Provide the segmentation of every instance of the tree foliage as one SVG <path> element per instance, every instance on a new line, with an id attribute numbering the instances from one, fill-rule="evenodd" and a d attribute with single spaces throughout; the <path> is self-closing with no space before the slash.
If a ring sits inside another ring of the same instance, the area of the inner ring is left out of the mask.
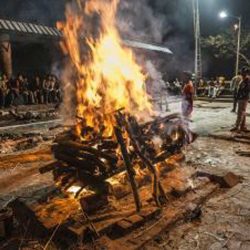
<path id="1" fill-rule="evenodd" d="M 207 50 L 210 55 L 211 53 L 214 58 L 222 59 L 220 58 L 227 59 L 231 59 L 236 56 L 237 46 L 237 37 L 236 33 L 230 32 L 225 32 L 223 33 L 215 36 L 211 36 L 204 38 L 202 38 L 201 43 L 203 48 Z M 250 33 L 248 32 L 243 31 L 242 33 L 241 40 L 240 55 L 241 63 L 242 65 L 246 64 L 250 66 Z"/>

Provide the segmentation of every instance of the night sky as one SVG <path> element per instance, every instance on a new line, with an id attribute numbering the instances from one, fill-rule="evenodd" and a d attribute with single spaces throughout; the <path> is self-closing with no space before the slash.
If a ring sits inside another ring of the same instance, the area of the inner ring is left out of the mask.
<path id="1" fill-rule="evenodd" d="M 12 19 L 39 22 L 46 24 L 53 24 L 57 20 L 63 18 L 64 7 L 66 0 L 0 0 L 0 17 Z M 221 29 L 225 29 L 230 21 L 222 21 L 217 18 L 218 10 L 226 9 L 231 15 L 241 15 L 243 18 L 243 27 L 250 29 L 250 0 L 200 0 L 201 22 L 203 35 L 218 33 Z M 123 0 L 120 2 L 130 2 L 132 7 L 133 3 L 138 8 L 141 6 L 146 4 L 152 11 L 155 17 L 163 17 L 168 23 L 172 25 L 174 31 L 184 33 L 190 33 L 190 24 L 192 20 L 191 4 L 192 0 L 136 0 L 138 1 L 130 0 Z M 139 5 L 135 4 L 139 1 Z"/>
<path id="2" fill-rule="evenodd" d="M 176 64 L 181 64 L 192 65 L 193 55 L 193 29 L 192 0 L 121 0 L 119 14 L 118 12 L 121 35 L 126 38 L 135 39 L 161 44 L 170 47 L 175 53 L 177 59 Z M 57 20 L 63 19 L 65 3 L 70 0 L 0 0 L 0 18 L 6 18 L 21 21 L 36 22 L 47 25 L 54 25 Z M 234 23 L 233 19 L 221 20 L 218 17 L 218 11 L 225 9 L 229 14 L 237 16 L 241 15 L 243 18 L 243 29 L 250 31 L 250 0 L 200 0 L 201 24 L 201 30 L 202 36 L 205 36 L 218 34 L 230 28 Z M 130 22 L 130 26 L 126 25 Z"/>

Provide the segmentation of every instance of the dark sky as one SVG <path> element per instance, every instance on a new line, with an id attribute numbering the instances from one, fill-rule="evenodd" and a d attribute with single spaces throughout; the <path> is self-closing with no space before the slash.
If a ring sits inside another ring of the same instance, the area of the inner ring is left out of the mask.
<path id="1" fill-rule="evenodd" d="M 226 20 L 220 20 L 217 15 L 220 9 L 221 10 L 225 9 L 229 14 L 236 16 L 242 16 L 243 20 L 243 28 L 250 30 L 250 1 L 248 0 L 200 0 L 201 17 L 201 21 L 203 34 L 210 34 L 217 33 L 222 29 L 226 29 L 234 20 L 229 18 Z"/>
<path id="2" fill-rule="evenodd" d="M 0 17 L 20 20 L 24 20 L 36 22 L 40 22 L 46 24 L 53 24 L 58 19 L 63 18 L 64 6 L 66 0 L 0 0 Z M 229 20 L 223 22 L 217 18 L 218 10 L 225 9 L 233 15 L 243 15 L 243 26 L 250 28 L 250 0 L 200 0 L 201 19 L 202 31 L 203 34 L 208 34 L 218 32 L 222 29 L 227 27 Z M 141 0 L 126 0 L 132 3 L 138 2 L 147 3 L 152 10 L 156 18 L 159 16 L 165 16 L 166 20 L 179 32 L 189 33 L 190 25 L 190 21 L 192 17 L 191 8 L 191 4 L 192 0 Z M 136 6 L 140 9 L 139 5 Z"/>
<path id="3" fill-rule="evenodd" d="M 119 15 L 125 21 L 121 22 L 121 28 L 122 34 L 128 38 L 140 39 L 144 41 L 159 43 L 170 47 L 175 53 L 177 60 L 175 65 L 192 65 L 193 55 L 193 29 L 192 0 L 120 0 L 121 4 Z M 57 20 L 63 19 L 65 3 L 71 0 L 0 0 L 0 18 L 6 18 L 19 21 L 36 22 L 47 25 L 54 25 Z M 241 15 L 243 19 L 243 28 L 250 32 L 250 0 L 199 0 L 200 4 L 201 20 L 201 34 L 205 36 L 217 34 L 229 29 L 234 22 L 232 19 L 222 20 L 218 19 L 218 12 L 223 9 L 227 10 L 230 15 Z"/>

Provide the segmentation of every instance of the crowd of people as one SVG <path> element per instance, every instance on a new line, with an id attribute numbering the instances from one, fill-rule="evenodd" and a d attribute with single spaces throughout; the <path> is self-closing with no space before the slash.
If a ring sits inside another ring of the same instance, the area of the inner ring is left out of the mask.
<path id="1" fill-rule="evenodd" d="M 250 69 L 244 66 L 241 71 L 238 75 L 233 78 L 231 83 L 230 88 L 233 93 L 234 99 L 232 112 L 237 112 L 237 116 L 236 120 L 235 125 L 231 130 L 233 132 L 249 132 L 248 127 L 247 129 L 246 122 L 247 108 L 250 96 Z M 184 117 L 190 118 L 193 110 L 193 105 L 195 89 L 192 81 L 191 74 L 184 72 L 184 76 L 183 81 L 184 85 L 182 91 L 182 113 Z"/>
<path id="2" fill-rule="evenodd" d="M 196 91 L 197 96 L 206 96 L 213 99 L 221 95 L 225 89 L 225 87 L 226 83 L 224 79 L 220 78 L 216 78 L 218 79 L 213 79 L 207 80 L 201 79 L 198 84 L 197 89 L 197 93 Z M 181 95 L 183 87 L 184 87 L 184 83 L 179 81 L 177 78 L 176 80 L 175 80 L 171 82 L 166 82 L 166 86 L 169 94 L 176 95 Z"/>
<path id="3" fill-rule="evenodd" d="M 200 96 L 206 96 L 214 99 L 222 94 L 225 89 L 225 84 L 226 86 L 225 80 L 222 78 L 218 78 L 216 79 L 212 79 L 205 81 L 207 80 L 201 79 L 199 82 L 197 88 L 197 95 Z"/>
<path id="4" fill-rule="evenodd" d="M 0 109 L 6 107 L 22 105 L 42 104 L 55 103 L 60 103 L 62 98 L 62 94 L 61 85 L 59 79 L 54 75 L 50 74 L 44 77 L 37 76 L 32 79 L 19 73 L 16 78 L 8 78 L 6 74 L 2 74 L 0 78 Z"/>
<path id="5" fill-rule="evenodd" d="M 181 95 L 182 90 L 182 86 L 183 87 L 181 82 L 177 79 L 173 80 L 175 81 L 168 81 L 166 82 L 166 86 L 167 90 L 170 95 Z"/>

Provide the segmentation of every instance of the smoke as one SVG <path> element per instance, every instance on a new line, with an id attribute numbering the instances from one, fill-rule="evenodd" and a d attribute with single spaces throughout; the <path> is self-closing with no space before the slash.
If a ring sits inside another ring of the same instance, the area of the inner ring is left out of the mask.
<path id="1" fill-rule="evenodd" d="M 61 105 L 61 113 L 63 116 L 65 120 L 64 119 L 64 124 L 68 124 L 73 123 L 71 122 L 75 120 L 76 112 L 76 108 L 75 110 L 76 104 L 76 85 L 71 83 L 74 83 L 76 79 L 73 78 L 75 72 L 68 60 L 65 60 L 64 64 L 68 66 L 64 66 L 64 70 L 62 71 L 61 78 L 63 82 L 63 86 L 62 84 L 64 96 L 63 99 L 63 105 Z"/>
<path id="2" fill-rule="evenodd" d="M 64 19 L 64 12 L 65 4 L 67 0 L 0 0 L 0 14 L 1 18 L 9 19 L 11 20 L 38 23 L 51 26 L 55 24 L 58 20 Z"/>
<path id="3" fill-rule="evenodd" d="M 161 43 L 163 38 L 163 29 L 168 29 L 168 27 L 164 27 L 165 23 L 166 24 L 164 15 L 159 14 L 155 14 L 152 8 L 148 4 L 147 0 L 132 1 L 132 0 L 124 0 L 120 2 L 120 6 L 118 16 L 118 26 L 123 37 L 127 37 L 142 41 L 149 41 L 147 42 L 153 41 L 156 43 Z"/>
<path id="4" fill-rule="evenodd" d="M 132 39 L 146 42 L 159 44 L 170 48 L 174 53 L 174 57 L 167 57 L 161 53 L 155 54 L 147 54 L 144 61 L 148 61 L 150 57 L 158 58 L 158 60 L 154 60 L 154 64 L 158 71 L 162 71 L 162 75 L 167 75 L 166 79 L 176 78 L 179 73 L 185 70 L 192 71 L 193 69 L 193 35 L 192 6 L 191 2 L 183 0 L 168 1 L 158 0 L 153 1 L 147 0 L 139 0 L 135 1 L 131 0 L 121 0 L 120 5 L 117 23 L 122 37 L 126 39 Z"/>
<path id="5" fill-rule="evenodd" d="M 163 81 L 161 72 L 157 70 L 155 66 L 152 61 L 148 60 L 146 60 L 145 66 L 147 74 L 150 76 L 150 80 L 147 86 L 148 86 L 148 91 L 149 93 L 153 98 L 154 99 L 161 95 L 161 90 L 162 90 L 164 86 L 164 82 Z"/>
<path id="6" fill-rule="evenodd" d="M 156 43 L 170 48 L 174 53 L 172 59 L 164 56 L 160 53 L 156 54 L 159 58 L 157 64 L 160 68 L 157 70 L 166 70 L 168 74 L 168 78 L 173 78 L 173 76 L 184 70 L 192 70 L 193 48 L 189 45 L 192 44 L 193 29 L 191 1 L 181 0 L 169 1 L 171 0 L 120 0 L 117 22 L 121 36 L 126 39 L 133 39 L 150 43 Z M 48 25 L 55 25 L 56 21 L 64 19 L 65 5 L 70 0 L 11 0 L 0 0 L 0 17 L 20 21 L 33 22 Z M 186 65 L 190 65 L 188 69 Z"/>

